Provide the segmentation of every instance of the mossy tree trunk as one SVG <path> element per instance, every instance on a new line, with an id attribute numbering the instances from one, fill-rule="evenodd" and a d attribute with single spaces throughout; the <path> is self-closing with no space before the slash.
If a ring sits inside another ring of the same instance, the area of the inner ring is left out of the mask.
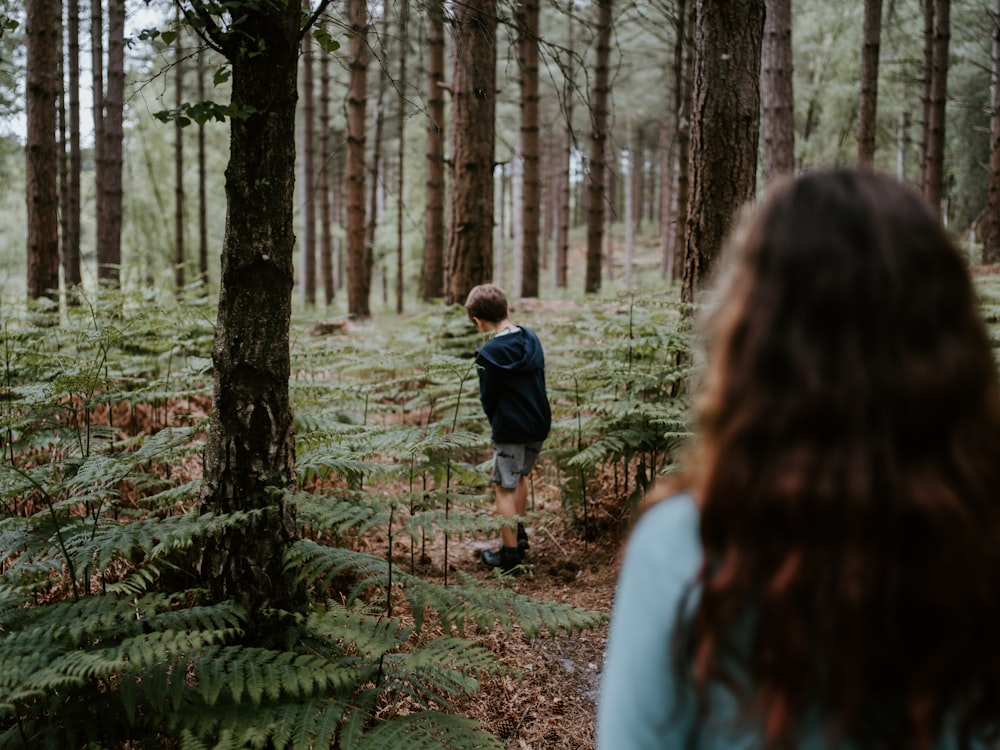
<path id="1" fill-rule="evenodd" d="M 248 609 L 248 641 L 263 642 L 275 632 L 269 611 L 294 611 L 304 604 L 304 593 L 289 585 L 281 565 L 284 551 L 297 536 L 293 512 L 282 495 L 293 482 L 294 450 L 292 413 L 289 398 L 289 328 L 293 285 L 296 80 L 302 9 L 300 3 L 249 3 L 229 11 L 239 16 L 240 35 L 227 34 L 218 26 L 207 2 L 193 4 L 206 33 L 232 64 L 232 103 L 238 115 L 231 120 L 230 160 L 226 171 L 227 219 L 222 254 L 218 316 L 213 352 L 215 371 L 214 409 L 205 454 L 202 512 L 251 512 L 248 520 L 207 541 L 200 571 L 216 599 L 232 599 Z"/>

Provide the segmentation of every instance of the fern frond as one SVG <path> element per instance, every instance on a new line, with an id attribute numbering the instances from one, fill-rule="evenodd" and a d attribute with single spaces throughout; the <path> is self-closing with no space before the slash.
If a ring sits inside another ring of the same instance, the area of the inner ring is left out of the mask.
<path id="1" fill-rule="evenodd" d="M 467 718 L 433 711 L 394 717 L 378 724 L 370 731 L 359 737 L 357 743 L 351 746 L 355 750 L 396 750 L 401 747 L 410 750 L 440 750 L 444 748 L 474 748 L 482 750 L 503 750 L 504 745 L 499 739 L 492 735 L 479 723 Z"/>

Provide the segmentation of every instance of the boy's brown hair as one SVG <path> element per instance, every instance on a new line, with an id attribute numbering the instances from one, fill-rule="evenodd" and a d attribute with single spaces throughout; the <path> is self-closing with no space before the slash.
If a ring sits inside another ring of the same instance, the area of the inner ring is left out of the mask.
<path id="1" fill-rule="evenodd" d="M 498 286 L 494 284 L 482 284 L 474 287 L 470 290 L 465 303 L 465 308 L 469 319 L 476 318 L 491 323 L 498 323 L 508 317 L 508 302 L 504 291 Z"/>

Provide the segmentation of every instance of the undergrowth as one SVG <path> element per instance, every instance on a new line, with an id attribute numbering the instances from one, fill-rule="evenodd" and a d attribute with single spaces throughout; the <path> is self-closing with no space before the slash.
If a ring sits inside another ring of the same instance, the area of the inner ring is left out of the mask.
<path id="1" fill-rule="evenodd" d="M 287 550 L 284 569 L 290 586 L 307 586 L 310 605 L 306 612 L 285 613 L 286 628 L 265 648 L 244 641 L 249 613 L 230 601 L 212 601 L 199 573 L 201 541 L 226 525 L 247 523 L 247 514 L 211 515 L 199 509 L 200 457 L 211 404 L 211 303 L 159 304 L 154 296 L 103 296 L 63 312 L 4 308 L 0 397 L 0 748 L 419 748 L 503 747 L 498 738 L 451 709 L 454 699 L 476 693 L 481 678 L 504 669 L 471 636 L 497 627 L 533 638 L 588 629 L 604 621 L 605 615 L 520 594 L 500 579 L 463 573 L 451 564 L 449 541 L 497 534 L 486 477 L 491 452 L 471 357 L 480 340 L 461 312 L 441 307 L 361 325 L 302 315 L 292 325 L 292 395 L 296 418 L 297 485 L 286 498 L 296 505 L 299 538 Z M 679 308 L 660 294 L 632 294 L 587 305 L 515 309 L 514 319 L 537 330 L 545 347 L 554 426 L 540 461 L 538 476 L 559 487 L 565 518 L 583 538 L 622 524 L 657 472 L 667 470 L 686 430 L 683 382 L 691 375 Z M 614 496 L 599 495 L 595 477 L 612 473 L 619 484 Z M 444 543 L 444 560 L 432 566 L 424 550 L 434 540 Z"/>

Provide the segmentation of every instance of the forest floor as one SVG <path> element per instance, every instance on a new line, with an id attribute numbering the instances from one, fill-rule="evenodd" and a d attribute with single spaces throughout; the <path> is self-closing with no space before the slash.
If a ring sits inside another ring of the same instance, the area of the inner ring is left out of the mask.
<path id="1" fill-rule="evenodd" d="M 512 750 L 593 750 L 596 741 L 595 724 L 597 699 L 608 629 L 607 621 L 596 628 L 570 634 L 560 631 L 555 637 L 545 632 L 532 639 L 516 628 L 508 635 L 498 626 L 494 631 L 473 636 L 508 670 L 501 674 L 483 677 L 481 692 L 455 705 L 457 711 L 482 723 Z M 604 482 L 606 491 L 590 504 L 591 528 L 599 529 L 598 538 L 589 541 L 562 516 L 558 486 L 539 484 L 535 471 L 534 502 L 529 508 L 530 522 L 527 526 L 531 546 L 525 558 L 525 573 L 503 576 L 502 583 L 524 595 L 610 614 L 619 566 L 620 551 L 628 528 L 619 520 L 624 500 L 615 500 L 612 482 Z M 449 572 L 460 571 L 491 582 L 498 574 L 478 560 L 482 550 L 497 547 L 498 540 L 471 539 L 452 540 L 448 554 Z M 428 558 L 419 573 L 433 579 L 443 573 L 444 547 L 440 540 L 426 551 Z"/>

